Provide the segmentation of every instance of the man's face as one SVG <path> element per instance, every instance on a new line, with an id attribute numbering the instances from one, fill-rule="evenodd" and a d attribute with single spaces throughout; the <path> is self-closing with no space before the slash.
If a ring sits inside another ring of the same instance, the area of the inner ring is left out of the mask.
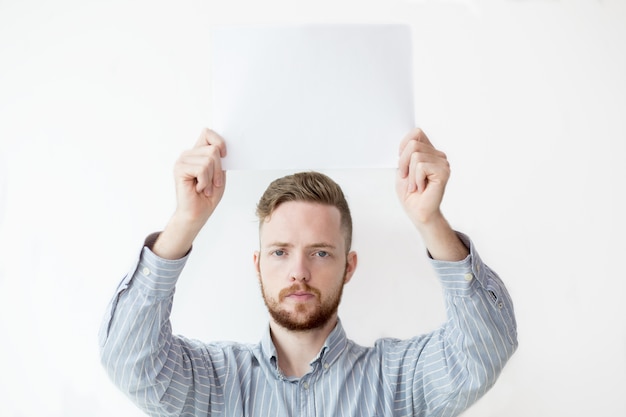
<path id="1" fill-rule="evenodd" d="M 356 267 L 356 255 L 353 251 L 346 255 L 345 237 L 340 225 L 340 214 L 338 209 L 332 206 L 303 202 L 286 202 L 277 207 L 270 217 L 263 222 L 260 229 L 260 251 L 254 253 L 255 265 L 258 273 L 264 300 L 274 322 L 289 330 L 302 331 L 320 328 L 336 316 L 344 284 L 349 281 Z"/>

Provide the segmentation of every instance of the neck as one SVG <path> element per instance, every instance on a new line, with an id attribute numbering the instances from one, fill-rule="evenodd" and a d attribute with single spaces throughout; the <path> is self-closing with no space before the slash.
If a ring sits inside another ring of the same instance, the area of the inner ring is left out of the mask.
<path id="1" fill-rule="evenodd" d="M 337 317 L 334 316 L 323 326 L 319 328 L 305 331 L 292 331 L 288 330 L 271 320 L 270 325 L 272 339 L 277 351 L 278 357 L 278 365 L 283 374 L 288 377 L 293 377 L 300 378 L 309 372 L 311 362 L 319 353 L 329 335 L 335 327 L 337 323 Z"/>

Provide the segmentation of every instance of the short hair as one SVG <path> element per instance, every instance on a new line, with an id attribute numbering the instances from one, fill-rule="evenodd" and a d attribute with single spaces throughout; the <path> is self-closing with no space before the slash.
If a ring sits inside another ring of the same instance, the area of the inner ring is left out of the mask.
<path id="1" fill-rule="evenodd" d="M 313 171 L 308 172 L 301 172 L 279 178 L 273 181 L 267 188 L 257 204 L 256 213 L 261 226 L 264 221 L 269 218 L 277 207 L 286 202 L 297 201 L 315 203 L 336 207 L 340 213 L 340 224 L 345 234 L 346 252 L 350 251 L 352 240 L 352 219 L 349 207 L 341 187 L 327 175 Z"/>

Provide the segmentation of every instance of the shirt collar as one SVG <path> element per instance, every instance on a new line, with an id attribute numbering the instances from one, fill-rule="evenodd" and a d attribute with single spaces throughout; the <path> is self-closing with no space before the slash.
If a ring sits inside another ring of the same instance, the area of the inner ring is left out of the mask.
<path id="1" fill-rule="evenodd" d="M 345 348 L 348 342 L 347 337 L 339 318 L 336 327 L 330 333 L 318 355 L 311 361 L 311 365 L 318 360 L 327 367 L 331 366 L 338 358 Z M 270 330 L 270 326 L 268 325 L 263 335 L 260 343 L 263 354 L 268 361 L 274 364 L 277 357 L 277 352 L 272 340 Z"/>

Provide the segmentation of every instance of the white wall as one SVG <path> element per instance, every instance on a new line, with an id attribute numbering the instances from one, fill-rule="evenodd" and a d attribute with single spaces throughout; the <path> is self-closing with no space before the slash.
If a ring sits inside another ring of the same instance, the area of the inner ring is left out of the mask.
<path id="1" fill-rule="evenodd" d="M 624 201 L 626 118 L 626 8 L 621 1 L 522 1 L 243 0 L 158 2 L 0 1 L 0 414 L 9 417 L 142 415 L 111 384 L 98 363 L 96 334 L 106 304 L 147 234 L 162 227 L 173 210 L 174 196 L 171 168 L 180 151 L 192 145 L 201 128 L 210 125 L 207 38 L 210 23 L 251 22 L 400 22 L 414 25 L 416 118 L 437 146 L 446 151 L 454 169 L 443 209 L 454 226 L 472 235 L 483 258 L 504 278 L 515 300 L 521 346 L 494 389 L 464 416 L 626 416 L 626 315 L 623 311 L 625 234 Z M 440 289 L 425 262 L 421 243 L 402 213 L 393 191 L 393 172 L 329 172 L 344 186 L 355 215 L 355 245 L 361 261 L 356 277 L 348 286 L 340 313 L 350 336 L 364 345 L 383 335 L 405 337 L 435 328 L 443 318 Z M 198 241 L 177 291 L 173 320 L 175 331 L 197 338 L 257 341 L 266 318 L 250 260 L 257 241 L 253 207 L 264 187 L 281 172 L 230 172 L 224 201 Z"/>

